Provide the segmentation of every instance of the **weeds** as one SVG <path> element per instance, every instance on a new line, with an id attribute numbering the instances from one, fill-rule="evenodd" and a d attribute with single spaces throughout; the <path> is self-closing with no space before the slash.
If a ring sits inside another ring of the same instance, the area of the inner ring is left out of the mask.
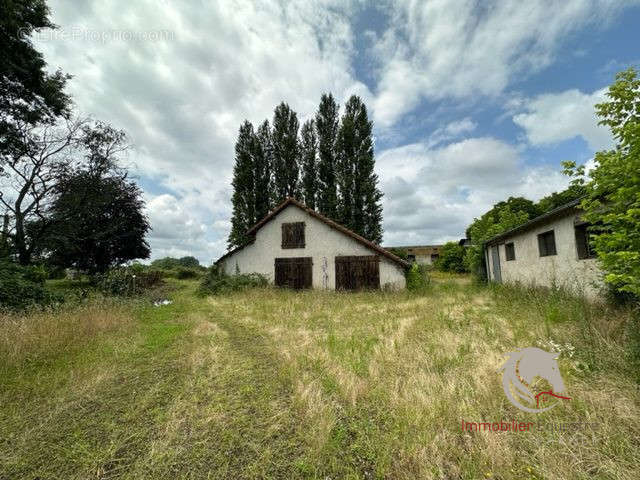
<path id="1" fill-rule="evenodd" d="M 254 288 L 265 288 L 269 283 L 266 277 L 257 273 L 243 274 L 227 275 L 220 271 L 216 266 L 212 266 L 208 271 L 201 283 L 199 291 L 202 295 L 212 294 L 216 295 L 232 293 Z"/>
<path id="2" fill-rule="evenodd" d="M 195 296 L 197 282 L 178 282 L 170 293 L 173 304 L 156 308 L 142 300 L 102 303 L 93 298 L 81 309 L 65 311 L 66 317 L 11 317 L 1 336 L 3 378 L 13 378 L 0 389 L 0 478 L 394 478 L 499 478 L 503 479 L 636 478 L 640 455 L 640 394 L 628 354 L 634 333 L 631 312 L 582 302 L 564 294 L 501 286 L 482 288 L 470 284 L 467 277 L 434 274 L 432 287 L 424 294 L 405 292 L 374 292 L 342 293 L 258 288 L 207 297 Z M 571 400 L 539 416 L 520 412 L 505 400 L 498 371 L 506 353 L 517 348 L 536 345 L 560 351 L 560 366 Z M 520 434 L 461 431 L 460 421 L 491 421 L 505 419 L 554 423 L 597 423 L 597 432 L 570 433 L 539 431 Z M 587 358 L 595 368 L 580 368 Z"/>

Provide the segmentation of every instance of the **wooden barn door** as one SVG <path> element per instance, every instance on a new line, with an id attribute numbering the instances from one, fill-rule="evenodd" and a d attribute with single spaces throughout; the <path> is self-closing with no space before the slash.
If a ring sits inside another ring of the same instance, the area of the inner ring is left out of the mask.
<path id="1" fill-rule="evenodd" d="M 295 289 L 312 288 L 312 257 L 298 257 L 296 258 L 275 258 L 275 285 Z"/>
<path id="2" fill-rule="evenodd" d="M 380 288 L 379 263 L 379 256 L 335 256 L 336 290 L 343 290 L 376 289 Z"/>

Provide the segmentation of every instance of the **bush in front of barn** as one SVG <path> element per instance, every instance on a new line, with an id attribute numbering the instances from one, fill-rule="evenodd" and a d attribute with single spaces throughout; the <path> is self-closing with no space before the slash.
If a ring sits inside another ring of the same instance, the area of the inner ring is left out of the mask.
<path id="1" fill-rule="evenodd" d="M 263 275 L 256 273 L 244 274 L 226 275 L 218 266 L 214 265 L 208 269 L 199 289 L 200 293 L 205 295 L 210 294 L 216 295 L 245 290 L 253 288 L 263 288 L 269 285 L 268 279 Z"/>
<path id="2" fill-rule="evenodd" d="M 421 292 L 426 290 L 430 285 L 430 279 L 428 267 L 424 265 L 413 263 L 406 274 L 406 286 L 407 290 L 415 292 Z"/>

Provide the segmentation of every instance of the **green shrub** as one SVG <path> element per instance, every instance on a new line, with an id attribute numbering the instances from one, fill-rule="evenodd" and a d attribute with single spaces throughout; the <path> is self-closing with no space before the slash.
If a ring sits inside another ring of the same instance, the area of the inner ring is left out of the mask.
<path id="1" fill-rule="evenodd" d="M 466 250 L 464 246 L 460 245 L 456 242 L 449 242 L 444 244 L 440 250 L 439 257 L 435 265 L 437 269 L 445 272 L 462 273 L 467 272 L 468 270 L 464 260 Z"/>
<path id="2" fill-rule="evenodd" d="M 35 283 L 44 285 L 44 282 L 49 278 L 48 273 L 44 266 L 40 265 L 34 265 L 23 268 L 23 275 L 26 280 L 30 281 Z"/>
<path id="3" fill-rule="evenodd" d="M 217 295 L 254 288 L 262 287 L 266 287 L 269 283 L 266 277 L 260 274 L 255 273 L 247 274 L 238 274 L 230 276 L 221 271 L 216 265 L 209 268 L 200 286 L 200 293 L 205 294 L 212 294 Z"/>
<path id="4" fill-rule="evenodd" d="M 179 268 L 181 267 L 197 269 L 200 265 L 198 260 L 192 256 L 187 256 L 180 258 L 166 257 L 154 260 L 151 264 L 151 266 L 160 269 L 170 270 Z"/>
<path id="5" fill-rule="evenodd" d="M 64 279 L 67 277 L 67 273 L 65 268 L 54 266 L 47 266 L 47 278 L 50 280 L 59 280 Z"/>
<path id="6" fill-rule="evenodd" d="M 426 265 L 421 265 L 414 263 L 409 269 L 406 274 L 406 286 L 407 290 L 417 292 L 423 291 L 429 287 L 430 283 L 430 278 L 428 268 Z"/>
<path id="7" fill-rule="evenodd" d="M 139 294 L 145 290 L 162 284 L 163 273 L 161 270 L 145 268 L 141 269 L 137 266 L 116 268 L 110 270 L 104 274 L 97 277 L 97 285 L 100 290 L 107 295 L 124 296 Z"/>
<path id="8" fill-rule="evenodd" d="M 34 306 L 46 306 L 62 302 L 64 297 L 45 289 L 46 270 L 42 267 L 34 266 L 28 267 L 24 267 L 9 261 L 0 261 L 0 309 L 19 310 Z"/>
<path id="9" fill-rule="evenodd" d="M 200 271 L 194 268 L 180 267 L 175 270 L 175 277 L 178 279 L 192 279 L 200 277 Z"/>

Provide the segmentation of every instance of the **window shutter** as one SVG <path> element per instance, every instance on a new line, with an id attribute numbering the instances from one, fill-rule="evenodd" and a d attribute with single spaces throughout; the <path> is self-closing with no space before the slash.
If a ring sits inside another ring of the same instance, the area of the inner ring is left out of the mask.
<path id="1" fill-rule="evenodd" d="M 584 259 L 595 258 L 596 256 L 595 252 L 591 243 L 590 233 L 590 229 L 591 225 L 587 223 L 582 223 L 574 226 L 578 259 Z"/>
<path id="2" fill-rule="evenodd" d="M 552 231 L 547 233 L 547 242 L 548 240 L 547 253 L 549 255 L 555 255 L 557 254 L 556 247 L 554 231 Z"/>
<path id="3" fill-rule="evenodd" d="M 586 233 L 586 229 L 583 225 L 575 227 L 575 236 L 578 259 L 584 259 L 588 258 L 588 251 Z"/>
<path id="4" fill-rule="evenodd" d="M 282 249 L 291 248 L 305 248 L 305 222 L 295 222 L 293 223 L 282 223 Z"/>
<path id="5" fill-rule="evenodd" d="M 539 253 L 540 256 L 545 256 L 547 255 L 546 250 L 546 246 L 545 242 L 544 235 L 540 234 L 542 235 L 538 235 L 538 239 Z"/>

